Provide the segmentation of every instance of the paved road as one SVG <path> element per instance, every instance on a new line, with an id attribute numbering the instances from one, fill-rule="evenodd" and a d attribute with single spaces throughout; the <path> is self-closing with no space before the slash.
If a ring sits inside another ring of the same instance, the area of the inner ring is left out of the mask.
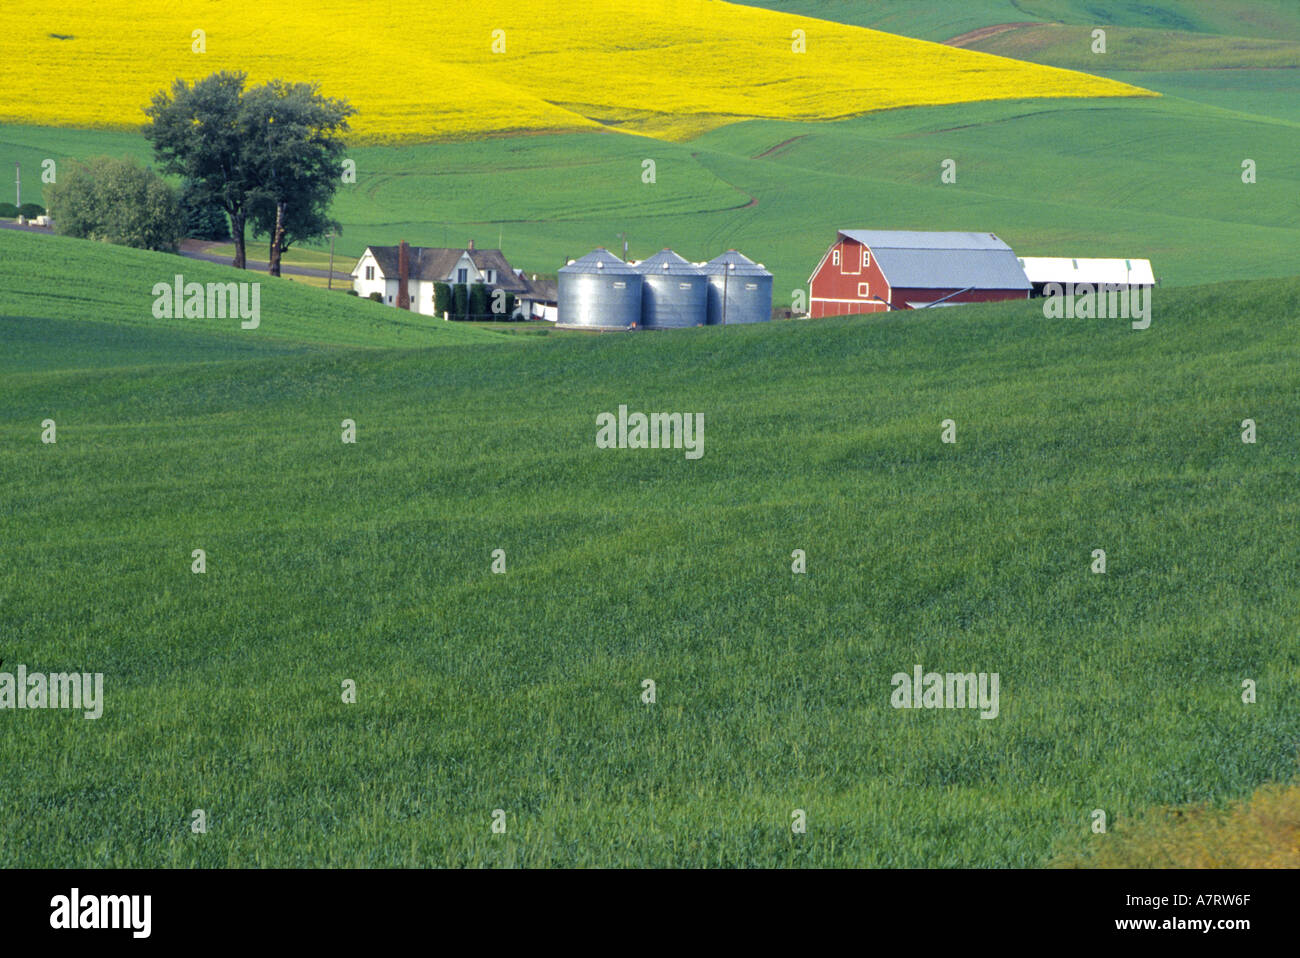
<path id="1" fill-rule="evenodd" d="M 180 253 L 186 257 L 228 266 L 233 263 L 233 257 L 209 252 L 212 248 L 227 244 L 208 241 L 186 239 L 182 242 Z M 297 266 L 282 264 L 281 269 L 282 274 L 327 278 L 331 275 L 328 269 Z M 245 263 L 250 271 L 268 272 L 269 262 L 249 259 Z M 350 272 L 342 272 L 336 267 L 333 273 L 335 283 L 341 282 L 350 285 L 352 280 Z"/>
<path id="2" fill-rule="evenodd" d="M 225 244 L 208 241 L 187 239 L 182 242 L 179 254 L 185 257 L 228 266 L 232 265 L 233 257 L 210 253 L 211 248 Z M 330 274 L 328 269 L 306 267 L 282 264 L 281 270 L 283 274 L 322 278 L 328 278 Z M 20 225 L 12 220 L 0 220 L 0 228 L 49 235 L 53 234 L 49 228 L 26 224 Z M 349 286 L 352 281 L 350 272 L 340 270 L 336 267 L 333 272 L 334 282 Z M 266 273 L 269 269 L 269 263 L 265 261 L 247 260 L 247 267 L 249 271 Z"/>

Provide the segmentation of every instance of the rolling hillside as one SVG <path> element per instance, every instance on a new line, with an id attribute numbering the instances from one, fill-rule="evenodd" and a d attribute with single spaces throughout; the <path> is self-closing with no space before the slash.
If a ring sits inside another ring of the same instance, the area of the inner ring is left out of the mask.
<path id="1" fill-rule="evenodd" d="M 1029 23 L 1055 23 L 1078 27 L 1115 26 L 1168 31 L 1300 41 L 1300 7 L 1290 0 L 965 0 L 960 4 L 936 4 L 926 0 L 753 0 L 751 5 L 810 16 L 941 42 L 969 32 L 998 25 Z"/>
<path id="2" fill-rule="evenodd" d="M 630 94 L 633 71 L 602 71 L 605 82 L 586 85 L 618 99 L 624 114 L 587 110 L 605 125 L 576 132 L 350 148 L 359 179 L 340 188 L 333 212 L 345 226 L 337 248 L 346 261 L 370 244 L 458 245 L 473 237 L 481 246 L 501 246 L 513 264 L 544 275 L 598 245 L 620 249 L 625 236 L 636 258 L 670 245 L 692 259 L 710 258 L 728 247 L 741 248 L 774 271 L 777 306 L 794 304 L 835 230 L 842 227 L 993 230 L 1026 255 L 1150 257 L 1162 282 L 1170 286 L 1295 274 L 1293 250 L 1300 247 L 1300 180 L 1293 159 L 1300 128 L 1300 69 L 1278 68 L 1300 64 L 1300 12 L 1285 4 L 1205 3 L 1114 4 L 981 2 L 962 6 L 961 20 L 941 19 L 909 0 L 825 5 L 825 16 L 942 40 L 952 33 L 1035 17 L 1052 22 L 970 41 L 1015 56 L 1086 68 L 1166 94 L 1161 97 L 1044 97 L 882 110 L 837 121 L 760 119 L 717 126 L 706 81 L 690 81 L 690 105 L 659 98 L 657 120 L 642 88 Z M 41 188 L 33 175 L 43 161 L 105 153 L 151 159 L 142 137 L 124 132 L 0 125 L 0 160 L 22 162 L 29 198 Z M 765 84 L 757 74 L 734 74 L 753 104 L 766 97 L 767 106 L 729 116 L 784 115 L 793 100 L 781 100 L 820 71 L 842 68 L 819 48 L 789 83 Z M 807 100 L 810 115 L 838 116 L 858 88 L 858 79 L 839 82 L 836 104 Z M 1110 52 L 1103 58 L 1086 52 L 1090 22 L 1112 22 Z M 664 58 L 655 70 L 710 69 L 717 57 Z M 753 26 L 775 13 L 710 3 Z M 679 141 L 608 134 L 611 128 L 640 128 Z M 957 183 L 940 183 L 940 163 L 956 162 Z M 1244 160 L 1257 164 L 1257 183 L 1241 182 Z M 494 83 L 510 79 L 504 68 L 475 74 Z M 1231 26 L 1248 37 L 1233 40 L 1212 32 Z M 880 71 L 852 68 L 856 77 L 876 82 Z M 543 55 L 524 43 L 512 48 L 520 57 Z M 184 70 L 207 71 L 220 61 L 207 59 Z M 695 7 L 686 3 L 662 14 L 669 19 Z M 654 161 L 653 182 L 645 182 L 646 161 Z"/>
<path id="3" fill-rule="evenodd" d="M 1127 0 L 976 0 L 959 5 L 937 5 L 921 0 L 756 0 L 756 5 L 937 41 L 1008 57 L 1086 71 L 1176 97 L 1231 110 L 1300 122 L 1300 5 L 1287 0 L 1162 0 L 1138 3 Z M 1106 53 L 1094 53 L 1092 32 L 1099 27 L 1106 28 Z"/>
<path id="4" fill-rule="evenodd" d="M 474 237 L 480 246 L 501 246 L 513 264 L 544 274 L 597 245 L 621 249 L 620 232 L 628 236 L 633 256 L 644 257 L 668 245 L 697 260 L 737 247 L 775 271 L 777 304 L 789 305 L 840 227 L 993 230 L 1024 255 L 1135 256 L 1151 258 L 1164 284 L 1176 285 L 1295 274 L 1300 237 L 1300 177 L 1293 161 L 1300 123 L 1171 97 L 1158 99 L 1022 101 L 888 111 L 838 123 L 752 122 L 725 127 L 683 145 L 600 133 L 488 139 L 480 142 L 353 148 L 359 182 L 339 188 L 333 212 L 344 224 L 339 257 L 357 257 L 366 244 L 458 245 Z M 43 158 L 127 153 L 150 160 L 144 140 L 126 134 L 0 126 L 0 157 L 36 172 Z M 940 183 L 940 164 L 949 157 L 957 162 L 957 183 Z M 1242 184 L 1241 163 L 1247 156 L 1258 164 L 1258 182 Z M 641 181 L 646 158 L 656 162 L 655 183 Z"/>
<path id="5" fill-rule="evenodd" d="M 458 865 L 1040 865 L 1086 841 L 1093 808 L 1122 823 L 1153 805 L 1230 801 L 1296 775 L 1300 733 L 1294 530 L 1300 520 L 1297 376 L 1300 280 L 1159 290 L 1149 331 L 1111 320 L 1047 321 L 1033 302 L 919 314 L 621 336 L 500 337 L 477 329 L 393 327 L 368 320 L 371 305 L 290 284 L 269 288 L 259 330 L 140 319 L 142 288 L 176 258 L 0 232 L 0 429 L 5 494 L 0 509 L 0 659 L 38 669 L 104 672 L 106 704 L 98 721 L 58 711 L 11 713 L 1 725 L 0 866 Z M 1000 717 L 890 708 L 891 674 L 925 668 L 1000 673 Z M 618 406 L 705 414 L 705 455 L 596 448 L 593 417 Z M 55 268 L 86 280 L 84 301 L 34 293 Z M 358 421 L 357 445 L 340 443 L 342 418 Z M 58 444 L 39 442 L 44 418 L 58 420 Z M 1107 574 L 1089 573 L 1094 548 L 1108 550 Z M 808 834 L 790 834 L 793 808 L 807 811 Z M 1242 419 L 1258 421 L 1258 444 L 1240 441 Z M 207 811 L 207 834 L 190 833 L 191 810 Z M 807 551 L 808 573 L 791 574 L 791 550 Z M 957 444 L 939 443 L 943 419 L 957 421 Z M 489 833 L 495 808 L 507 812 L 507 835 Z M 1258 703 L 1241 704 L 1244 678 L 1258 682 Z M 191 573 L 192 549 L 207 550 L 207 573 Z M 493 549 L 506 550 L 506 574 L 489 572 Z M 640 700 L 644 678 L 658 683 L 653 706 Z M 356 705 L 340 700 L 345 679 L 357 682 Z"/>
<path id="6" fill-rule="evenodd" d="M 438 346 L 480 341 L 484 332 L 326 291 L 248 271 L 240 273 L 216 264 L 50 235 L 0 230 L 0 257 L 4 262 L 4 282 L 0 284 L 0 312 L 13 333 L 29 343 L 33 362 L 47 362 L 54 356 L 89 362 L 98 366 L 107 356 L 99 339 L 126 337 L 132 343 L 128 355 L 142 343 L 153 343 L 150 360 L 167 355 L 155 337 L 160 336 L 186 351 L 211 339 L 232 357 L 263 349 L 318 346 Z M 174 284 L 177 273 L 188 283 L 259 282 L 260 325 L 254 330 L 241 330 L 240 319 L 155 318 L 155 283 Z M 47 335 L 45 324 L 69 324 L 70 339 Z M 68 282 L 69 261 L 76 264 L 75 281 Z M 260 345 L 254 350 L 249 343 L 255 338 Z"/>

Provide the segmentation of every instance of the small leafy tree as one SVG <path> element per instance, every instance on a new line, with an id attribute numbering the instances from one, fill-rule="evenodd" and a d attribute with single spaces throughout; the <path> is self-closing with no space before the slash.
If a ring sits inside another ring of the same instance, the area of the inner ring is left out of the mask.
<path id="1" fill-rule="evenodd" d="M 454 320 L 464 320 L 467 318 L 469 299 L 467 285 L 458 283 L 453 286 L 452 291 L 452 303 L 451 318 Z"/>
<path id="2" fill-rule="evenodd" d="M 59 183 L 47 186 L 47 195 L 57 231 L 63 234 L 152 250 L 175 252 L 184 233 L 181 206 L 175 189 L 151 169 L 142 167 L 130 158 L 95 157 L 83 163 L 70 161 L 60 173 Z"/>
<path id="3" fill-rule="evenodd" d="M 18 214 L 26 218 L 34 218 L 46 214 L 46 209 L 39 204 L 29 202 L 21 205 L 18 209 Z"/>

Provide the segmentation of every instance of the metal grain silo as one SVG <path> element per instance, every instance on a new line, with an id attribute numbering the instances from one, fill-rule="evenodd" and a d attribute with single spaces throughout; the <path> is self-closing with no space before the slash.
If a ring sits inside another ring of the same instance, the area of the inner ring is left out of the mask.
<path id="1" fill-rule="evenodd" d="M 643 278 L 642 301 L 642 327 L 648 329 L 679 328 L 705 325 L 707 318 L 707 295 L 708 281 L 701 269 L 668 248 L 636 265 Z"/>
<path id="2" fill-rule="evenodd" d="M 709 324 L 731 324 L 765 322 L 771 319 L 773 292 L 773 276 L 766 269 L 736 251 L 732 250 L 712 260 L 702 268 L 708 279 L 707 320 Z"/>
<path id="3" fill-rule="evenodd" d="M 635 328 L 640 322 L 642 287 L 642 275 L 604 248 L 600 248 L 558 269 L 557 327 L 624 330 Z"/>

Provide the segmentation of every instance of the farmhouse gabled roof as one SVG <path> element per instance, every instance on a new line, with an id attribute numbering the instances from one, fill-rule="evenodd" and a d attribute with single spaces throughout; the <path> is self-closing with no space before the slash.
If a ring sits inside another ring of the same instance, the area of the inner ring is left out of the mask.
<path id="1" fill-rule="evenodd" d="M 500 250 L 493 249 L 439 248 L 410 246 L 409 250 L 410 258 L 410 279 L 443 283 L 454 279 L 453 272 L 462 257 L 467 255 L 480 272 L 495 270 L 497 275 L 495 286 L 511 291 L 524 291 L 525 283 L 516 275 Z M 399 246 L 369 246 L 369 250 L 374 257 L 383 276 L 389 279 L 397 278 L 399 271 Z"/>
<path id="2" fill-rule="evenodd" d="M 1042 257 L 1021 257 L 1020 261 L 1031 283 L 1055 283 L 1130 285 L 1156 285 L 1151 262 L 1145 259 Z"/>
<path id="3" fill-rule="evenodd" d="M 839 235 L 864 244 L 870 249 L 891 288 L 1031 290 L 1031 285 L 1012 249 L 993 233 L 859 230 L 841 230 Z"/>

